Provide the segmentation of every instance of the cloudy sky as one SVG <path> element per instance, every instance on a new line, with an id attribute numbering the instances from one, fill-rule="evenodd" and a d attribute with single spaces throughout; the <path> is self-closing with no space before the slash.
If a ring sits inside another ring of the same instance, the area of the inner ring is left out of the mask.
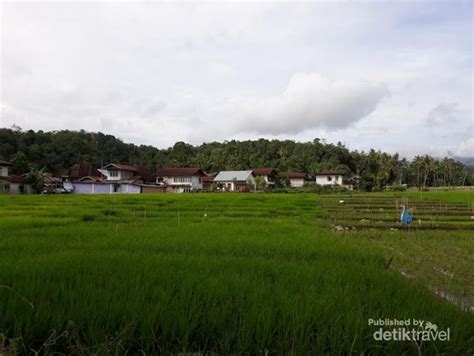
<path id="1" fill-rule="evenodd" d="M 1 58 L 0 127 L 9 127 L 15 124 L 25 129 L 83 129 L 114 134 L 125 141 L 167 147 L 178 140 L 198 144 L 209 141 L 266 137 L 304 141 L 319 137 L 329 142 L 342 142 L 352 149 L 367 150 L 371 148 L 400 153 L 409 157 L 421 153 L 440 155 L 474 156 L 473 105 L 473 6 L 471 1 L 445 2 L 373 1 L 284 3 L 280 2 L 250 3 L 185 3 L 85 1 L 81 2 L 1 2 Z"/>

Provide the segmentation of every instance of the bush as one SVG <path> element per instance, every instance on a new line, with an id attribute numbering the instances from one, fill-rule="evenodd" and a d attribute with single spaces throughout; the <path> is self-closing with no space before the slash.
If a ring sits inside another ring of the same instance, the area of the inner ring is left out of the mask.
<path id="1" fill-rule="evenodd" d="M 107 209 L 108 210 L 103 210 L 102 213 L 106 216 L 117 216 L 118 214 L 119 213 L 115 210 Z"/>
<path id="2" fill-rule="evenodd" d="M 393 185 L 392 188 L 393 191 L 406 191 L 407 189 L 407 185 L 405 184 L 396 184 L 398 185 Z"/>
<path id="3" fill-rule="evenodd" d="M 317 184 L 314 182 L 307 182 L 303 187 L 301 191 L 304 192 L 311 192 L 321 194 L 341 193 L 349 191 L 346 187 L 338 185 L 321 185 Z"/>
<path id="4" fill-rule="evenodd" d="M 288 188 L 275 188 L 270 192 L 275 193 L 286 193 L 284 194 L 290 193 L 290 189 Z"/>

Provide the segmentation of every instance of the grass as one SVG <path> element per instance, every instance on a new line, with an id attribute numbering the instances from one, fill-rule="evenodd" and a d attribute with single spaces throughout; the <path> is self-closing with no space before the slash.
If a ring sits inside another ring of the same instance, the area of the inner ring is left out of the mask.
<path id="1" fill-rule="evenodd" d="M 193 194 L 189 195 L 157 194 L 134 196 L 0 196 L 0 285 L 7 286 L 0 289 L 0 333 L 4 333 L 3 346 L 14 353 L 57 352 L 82 354 L 97 353 L 169 353 L 192 352 L 227 354 L 346 354 L 350 353 L 397 354 L 423 352 L 427 354 L 471 354 L 474 348 L 474 316 L 443 300 L 423 286 L 424 281 L 418 278 L 408 279 L 389 267 L 387 246 L 370 239 L 332 232 L 320 217 L 325 214 L 313 194 Z M 373 339 L 374 326 L 368 326 L 368 318 L 424 319 L 451 330 L 451 340 L 447 342 L 429 342 L 418 345 L 412 342 L 380 342 Z M 466 246 L 472 246 L 472 240 L 465 239 Z M 467 275 L 465 281 L 472 283 L 472 276 Z"/>

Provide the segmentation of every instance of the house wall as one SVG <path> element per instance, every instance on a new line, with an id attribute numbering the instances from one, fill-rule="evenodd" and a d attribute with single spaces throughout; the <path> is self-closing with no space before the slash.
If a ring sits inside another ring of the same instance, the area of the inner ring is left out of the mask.
<path id="1" fill-rule="evenodd" d="M 188 185 L 193 189 L 191 190 L 201 190 L 203 189 L 202 178 L 201 176 L 181 176 L 179 177 L 163 177 L 163 182 L 172 186 L 175 185 L 181 186 Z"/>
<path id="2" fill-rule="evenodd" d="M 290 183 L 290 186 L 295 188 L 299 188 L 303 187 L 305 182 L 303 178 L 291 178 L 289 179 Z"/>
<path id="3" fill-rule="evenodd" d="M 29 184 L 25 184 L 11 183 L 11 189 L 15 190 L 19 195 L 21 192 L 20 187 L 23 186 L 23 194 L 33 194 L 33 189 L 31 185 Z"/>
<path id="4" fill-rule="evenodd" d="M 74 187 L 74 193 L 79 194 L 110 194 L 112 185 L 110 184 L 86 183 L 88 182 L 76 182 L 72 183 Z"/>
<path id="5" fill-rule="evenodd" d="M 30 184 L 20 183 L 13 183 L 7 182 L 2 180 L 1 182 L 0 180 L 0 193 L 9 194 L 32 194 L 33 192 L 32 186 Z"/>
<path id="6" fill-rule="evenodd" d="M 164 187 L 156 186 L 157 187 L 149 186 L 142 186 L 142 193 L 165 193 L 167 190 L 167 188 L 163 186 Z"/>
<path id="7" fill-rule="evenodd" d="M 247 178 L 246 183 L 250 185 L 251 185 L 252 188 L 250 189 L 254 189 L 255 185 L 255 177 L 252 175 L 251 175 Z"/>
<path id="8" fill-rule="evenodd" d="M 242 192 L 243 191 L 247 191 L 249 190 L 247 186 L 248 184 L 250 187 L 250 191 L 253 191 L 255 186 L 255 177 L 252 175 L 250 175 L 245 182 L 241 181 L 233 182 L 235 181 L 214 181 L 214 183 L 221 184 L 222 184 L 225 191 L 231 191 L 233 192 L 238 191 Z"/>
<path id="9" fill-rule="evenodd" d="M 107 176 L 107 180 L 126 180 L 134 176 L 134 173 L 130 171 L 116 170 L 108 170 L 104 169 L 99 171 Z M 117 172 L 117 176 L 111 176 L 111 172 Z"/>
<path id="10" fill-rule="evenodd" d="M 7 166 L 0 166 L 0 177 L 5 177 L 9 175 L 8 173 L 9 167 Z"/>
<path id="11" fill-rule="evenodd" d="M 122 187 L 121 193 L 134 194 L 140 194 L 141 192 L 141 186 L 137 185 L 129 184 L 121 184 L 121 189 Z"/>
<path id="12" fill-rule="evenodd" d="M 74 190 L 73 192 L 77 194 L 93 194 L 93 189 L 92 191 L 93 185 L 93 183 L 73 183 Z"/>
<path id="13" fill-rule="evenodd" d="M 137 185 L 129 184 L 100 183 L 84 182 L 73 182 L 74 189 L 74 193 L 79 194 L 141 194 L 141 187 Z M 118 190 L 114 192 L 114 188 L 117 186 Z"/>
<path id="14" fill-rule="evenodd" d="M 333 185 L 337 184 L 341 186 L 343 177 L 340 175 L 317 175 L 316 178 L 316 184 L 323 185 Z M 328 180 L 328 177 L 332 178 L 330 179 L 332 180 Z"/>

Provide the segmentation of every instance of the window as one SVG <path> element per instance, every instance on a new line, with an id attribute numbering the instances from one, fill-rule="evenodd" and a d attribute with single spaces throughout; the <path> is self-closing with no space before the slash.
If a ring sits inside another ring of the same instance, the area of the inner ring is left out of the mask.
<path id="1" fill-rule="evenodd" d="M 111 177 L 118 177 L 118 171 L 112 170 L 114 171 L 109 171 L 110 178 Z"/>
<path id="2" fill-rule="evenodd" d="M 335 179 L 337 182 L 339 180 L 339 176 L 336 176 Z"/>
<path id="3" fill-rule="evenodd" d="M 327 176 L 327 181 L 332 181 L 332 176 Z"/>
<path id="4" fill-rule="evenodd" d="M 174 182 L 177 183 L 191 183 L 192 179 L 191 177 L 174 177 Z"/>
<path id="5" fill-rule="evenodd" d="M 0 167 L 0 176 L 3 176 L 3 167 Z"/>
<path id="6" fill-rule="evenodd" d="M 10 184 L 8 183 L 6 183 L 3 188 L 3 189 L 5 193 L 9 193 L 10 191 Z"/>

